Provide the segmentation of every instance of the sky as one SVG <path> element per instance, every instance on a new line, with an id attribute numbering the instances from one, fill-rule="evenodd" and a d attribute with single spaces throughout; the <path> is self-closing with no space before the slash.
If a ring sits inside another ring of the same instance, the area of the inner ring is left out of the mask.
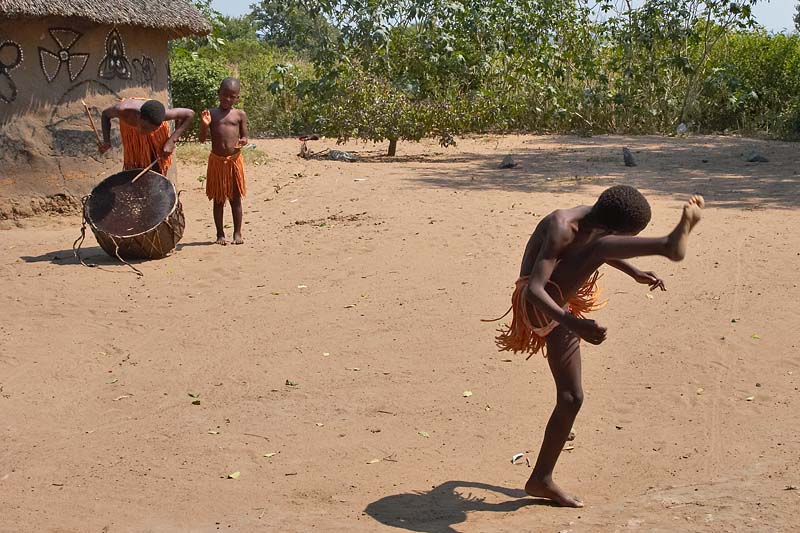
<path id="1" fill-rule="evenodd" d="M 793 17 L 795 10 L 796 0 L 762 0 L 754 9 L 754 13 L 756 18 L 767 30 L 775 32 L 793 29 Z M 238 16 L 246 14 L 250 11 L 250 5 L 257 2 L 253 0 L 212 0 L 213 7 L 224 15 L 233 16 Z"/>

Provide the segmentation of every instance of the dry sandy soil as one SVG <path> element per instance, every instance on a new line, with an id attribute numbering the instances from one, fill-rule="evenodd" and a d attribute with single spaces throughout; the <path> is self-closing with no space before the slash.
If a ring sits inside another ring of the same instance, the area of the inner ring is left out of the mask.
<path id="1" fill-rule="evenodd" d="M 486 137 L 465 139 L 446 151 L 432 142 L 400 145 L 398 158 L 381 157 L 382 146 L 346 145 L 361 157 L 358 163 L 298 159 L 296 140 L 256 141 L 272 160 L 249 168 L 244 246 L 214 246 L 211 208 L 197 180 L 204 167 L 182 163 L 178 180 L 187 217 L 186 234 L 176 253 L 164 260 L 139 263 L 141 278 L 109 258 L 88 238 L 84 254 L 102 268 L 85 268 L 72 258 L 71 245 L 79 230 L 79 216 L 28 219 L 0 233 L 0 438 L 0 531 L 156 531 L 414 531 L 419 532 L 788 531 L 800 529 L 798 302 L 800 152 L 797 145 L 715 137 Z M 588 503 L 583 510 L 556 508 L 521 493 L 530 467 L 509 461 L 519 451 L 534 460 L 555 395 L 545 360 L 498 353 L 493 343 L 494 325 L 479 322 L 506 311 L 525 241 L 539 219 L 553 209 L 591 202 L 604 187 L 617 183 L 630 183 L 644 190 L 655 209 L 647 235 L 664 234 L 678 220 L 681 202 L 694 192 L 703 194 L 709 204 L 682 264 L 651 257 L 637 263 L 664 276 L 669 292 L 648 294 L 647 288 L 606 267 L 603 283 L 611 303 L 594 317 L 610 331 L 604 345 L 583 347 L 586 400 L 576 423 L 577 437 L 556 468 L 556 480 Z M 630 146 L 640 161 L 637 168 L 622 167 L 621 146 Z M 747 164 L 742 156 L 755 147 L 771 161 Z M 496 164 L 511 152 L 521 165 L 500 171 Z M 336 146 L 323 139 L 313 149 Z"/>

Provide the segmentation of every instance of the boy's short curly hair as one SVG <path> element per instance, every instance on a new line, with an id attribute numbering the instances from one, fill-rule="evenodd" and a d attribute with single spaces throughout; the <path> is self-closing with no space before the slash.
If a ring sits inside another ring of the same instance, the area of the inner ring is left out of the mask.
<path id="1" fill-rule="evenodd" d="M 643 230 L 651 220 L 651 208 L 644 196 L 635 188 L 627 185 L 618 185 L 606 189 L 600 196 L 592 209 L 592 215 L 595 221 L 616 233 L 636 234 Z"/>
<path id="2" fill-rule="evenodd" d="M 140 117 L 149 123 L 156 126 L 160 125 L 164 121 L 166 113 L 164 105 L 160 102 L 156 100 L 148 100 L 141 105 L 140 112 Z"/>

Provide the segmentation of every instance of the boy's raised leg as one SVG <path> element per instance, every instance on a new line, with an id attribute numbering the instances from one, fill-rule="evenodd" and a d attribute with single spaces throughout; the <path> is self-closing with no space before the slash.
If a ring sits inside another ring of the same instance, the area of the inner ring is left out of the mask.
<path id="1" fill-rule="evenodd" d="M 565 327 L 559 326 L 547 336 L 547 359 L 555 381 L 557 394 L 556 405 L 548 422 L 539 454 L 532 473 L 525 487 L 526 492 L 531 496 L 549 499 L 565 507 L 583 507 L 583 503 L 577 498 L 568 494 L 555 484 L 552 478 L 554 468 L 567 439 L 583 400 L 583 392 L 581 384 L 581 362 L 579 338 Z"/>
<path id="2" fill-rule="evenodd" d="M 224 208 L 224 202 L 217 202 L 216 199 L 213 203 L 213 213 L 216 230 L 216 239 L 215 244 L 223 245 L 227 245 L 227 242 L 224 230 L 223 220 Z"/>
<path id="3" fill-rule="evenodd" d="M 685 256 L 690 233 L 701 218 L 704 201 L 701 196 L 696 195 L 684 204 L 680 220 L 674 229 L 666 236 L 653 238 L 647 237 L 625 236 L 612 235 L 603 237 L 585 247 L 576 249 L 561 260 L 551 276 L 551 280 L 560 288 L 564 295 L 574 294 L 593 273 L 608 260 L 625 259 L 648 256 L 663 256 L 675 261 L 681 261 Z M 557 301 L 562 306 L 564 301 Z"/>
<path id="4" fill-rule="evenodd" d="M 690 233 L 695 225 L 701 220 L 704 201 L 702 196 L 694 195 L 684 204 L 681 217 L 675 228 L 666 236 L 658 238 L 650 238 L 615 236 L 604 237 L 597 242 L 596 252 L 603 260 L 616 259 L 625 259 L 653 255 L 660 255 L 675 261 L 680 261 L 685 257 Z"/>

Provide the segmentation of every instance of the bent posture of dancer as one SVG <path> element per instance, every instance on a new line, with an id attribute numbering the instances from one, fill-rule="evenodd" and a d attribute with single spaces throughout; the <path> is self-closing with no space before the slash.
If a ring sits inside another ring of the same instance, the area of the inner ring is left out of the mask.
<path id="1" fill-rule="evenodd" d="M 651 213 L 649 204 L 639 191 L 632 187 L 621 185 L 605 190 L 594 205 L 557 210 L 544 217 L 538 224 L 528 242 L 523 256 L 520 274 L 512 300 L 513 319 L 511 325 L 501 330 L 495 341 L 500 349 L 532 354 L 541 351 L 547 357 L 557 390 L 556 404 L 547 424 L 541 448 L 534 469 L 524 488 L 529 495 L 552 500 L 563 506 L 583 507 L 581 500 L 564 492 L 552 479 L 553 471 L 582 403 L 580 338 L 592 344 L 601 344 L 606 338 L 606 329 L 583 315 L 600 307 L 597 283 L 598 267 L 607 264 L 627 274 L 640 283 L 665 290 L 664 282 L 654 272 L 643 272 L 625 260 L 636 257 L 661 256 L 678 262 L 685 257 L 690 232 L 701 218 L 704 199 L 695 195 L 684 205 L 679 223 L 668 235 L 655 238 L 634 237 L 650 222 Z"/>

